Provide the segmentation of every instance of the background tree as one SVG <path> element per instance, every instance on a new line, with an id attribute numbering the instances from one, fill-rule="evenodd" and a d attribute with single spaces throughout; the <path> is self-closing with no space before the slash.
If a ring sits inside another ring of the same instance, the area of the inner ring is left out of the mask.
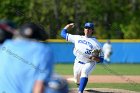
<path id="1" fill-rule="evenodd" d="M 60 38 L 60 34 L 59 36 L 60 31 L 67 23 L 74 22 L 76 26 L 74 29 L 76 31 L 72 31 L 73 34 L 83 34 L 83 27 L 85 22 L 94 22 L 95 24 L 96 36 L 101 39 L 140 39 L 140 17 L 139 19 L 140 11 L 140 0 L 60 0 L 31 0 L 0 0 L 0 18 L 3 19 L 7 19 L 12 20 L 18 24 L 16 25 L 20 25 L 27 22 L 34 22 L 41 25 L 42 26 L 44 26 L 46 30 L 49 34 L 50 38 L 54 39 L 55 38 Z"/>

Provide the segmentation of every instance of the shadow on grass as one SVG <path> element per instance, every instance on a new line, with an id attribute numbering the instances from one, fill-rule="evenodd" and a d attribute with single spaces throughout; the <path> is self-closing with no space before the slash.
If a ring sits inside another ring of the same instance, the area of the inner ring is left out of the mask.
<path id="1" fill-rule="evenodd" d="M 88 93 L 116 93 L 114 92 L 104 92 L 95 90 L 89 89 L 88 90 L 84 90 Z"/>

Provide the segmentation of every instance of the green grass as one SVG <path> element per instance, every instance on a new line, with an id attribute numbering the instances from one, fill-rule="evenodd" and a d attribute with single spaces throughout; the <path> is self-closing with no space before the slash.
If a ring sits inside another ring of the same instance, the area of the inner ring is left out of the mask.
<path id="1" fill-rule="evenodd" d="M 102 64 L 97 64 L 95 69 L 92 73 L 92 75 L 116 75 L 114 74 L 118 75 L 116 74 L 125 75 L 140 75 L 140 64 L 111 64 L 107 65 L 106 69 L 105 66 Z M 57 64 L 55 67 L 55 72 L 56 72 L 62 75 L 73 75 L 73 64 Z"/>
<path id="2" fill-rule="evenodd" d="M 92 73 L 92 75 L 119 75 L 117 74 L 122 75 L 140 75 L 140 64 L 110 64 L 105 67 L 103 64 L 98 64 L 97 63 L 96 68 Z M 87 88 L 109 88 L 120 89 L 124 89 L 134 91 L 139 91 L 140 93 L 140 84 L 124 83 L 88 83 Z M 73 64 L 57 64 L 55 67 L 55 72 L 56 72 L 62 75 L 73 75 Z M 70 87 L 72 88 L 76 88 L 76 85 L 74 83 L 70 83 Z"/>
<path id="3" fill-rule="evenodd" d="M 133 91 L 137 91 L 138 92 L 139 91 L 140 93 L 140 84 L 135 84 L 137 85 L 133 84 L 119 83 L 88 83 L 86 87 L 87 88 L 94 88 L 92 89 L 97 88 L 110 88 L 119 89 L 123 89 Z M 77 87 L 74 83 L 70 83 L 69 87 L 70 85 L 70 88 L 77 88 Z"/>

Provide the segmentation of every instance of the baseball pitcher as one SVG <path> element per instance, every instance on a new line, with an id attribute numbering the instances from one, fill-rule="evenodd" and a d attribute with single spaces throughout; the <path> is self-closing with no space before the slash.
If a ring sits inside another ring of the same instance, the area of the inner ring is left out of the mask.
<path id="1" fill-rule="evenodd" d="M 100 44 L 97 40 L 96 38 L 92 37 L 92 35 L 95 31 L 94 29 L 94 25 L 95 24 L 87 22 L 89 23 L 85 23 L 84 28 L 84 34 L 85 34 L 84 36 L 78 35 L 74 35 L 67 33 L 67 31 L 69 28 L 73 28 L 74 27 L 74 23 L 71 23 L 67 25 L 63 28 L 61 32 L 61 36 L 68 41 L 74 43 L 74 48 L 73 52 L 76 57 L 75 60 L 73 69 L 75 82 L 78 86 L 79 84 L 79 93 L 83 93 L 84 90 L 88 81 L 88 77 L 89 75 L 95 67 L 97 62 L 103 62 L 103 55 L 102 48 Z"/>

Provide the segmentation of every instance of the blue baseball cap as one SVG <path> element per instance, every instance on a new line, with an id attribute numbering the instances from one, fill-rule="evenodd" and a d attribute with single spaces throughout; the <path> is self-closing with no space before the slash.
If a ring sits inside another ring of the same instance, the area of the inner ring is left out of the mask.
<path id="1" fill-rule="evenodd" d="M 85 23 L 84 27 L 87 28 L 87 27 L 90 28 L 94 29 L 94 24 L 89 22 L 87 23 Z"/>

